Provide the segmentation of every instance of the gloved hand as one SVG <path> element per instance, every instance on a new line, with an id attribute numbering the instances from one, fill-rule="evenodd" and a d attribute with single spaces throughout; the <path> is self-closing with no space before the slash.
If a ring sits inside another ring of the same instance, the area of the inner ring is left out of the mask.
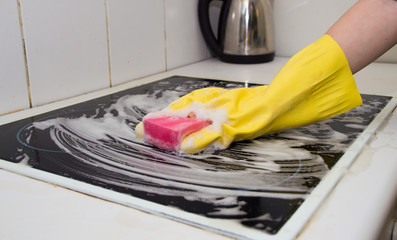
<path id="1" fill-rule="evenodd" d="M 186 137 L 179 148 L 186 153 L 193 153 L 201 151 L 211 144 L 218 148 L 226 148 L 234 141 L 238 141 L 255 138 L 266 134 L 313 123 L 336 116 L 362 104 L 361 98 L 356 86 L 347 60 L 341 48 L 330 36 L 325 35 L 292 57 L 276 76 L 269 86 L 262 86 L 251 88 L 240 88 L 229 90 L 218 88 L 208 88 L 196 90 L 176 100 L 159 114 L 185 117 L 192 112 L 199 118 L 212 120 L 213 124 Z M 143 137 L 142 126 L 138 125 L 136 131 L 139 136 Z"/>

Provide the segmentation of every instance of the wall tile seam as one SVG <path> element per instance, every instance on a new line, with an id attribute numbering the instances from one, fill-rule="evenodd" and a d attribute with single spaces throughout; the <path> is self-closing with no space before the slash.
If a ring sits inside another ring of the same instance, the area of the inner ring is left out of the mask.
<path id="1" fill-rule="evenodd" d="M 112 79 L 112 69 L 111 65 L 110 44 L 110 34 L 109 17 L 109 7 L 108 0 L 106 0 L 104 1 L 105 11 L 106 24 L 107 44 L 107 57 L 108 63 L 109 81 L 109 87 L 111 87 L 113 86 Z"/>
<path id="2" fill-rule="evenodd" d="M 20 30 L 22 45 L 22 49 L 24 57 L 25 73 L 27 87 L 27 91 L 29 103 L 29 108 L 31 108 L 33 107 L 32 100 L 32 95 L 30 85 L 29 69 L 28 66 L 27 55 L 25 39 L 23 20 L 22 13 L 21 0 L 15 0 L 17 1 L 18 13 Z"/>
<path id="3" fill-rule="evenodd" d="M 164 68 L 165 66 L 164 72 L 167 72 L 168 70 L 168 58 L 167 53 L 168 55 L 167 46 L 167 19 L 166 0 L 163 0 L 163 9 L 164 21 L 163 19 L 164 25 L 164 55 L 165 53 L 164 60 L 164 64 L 165 62 Z"/>

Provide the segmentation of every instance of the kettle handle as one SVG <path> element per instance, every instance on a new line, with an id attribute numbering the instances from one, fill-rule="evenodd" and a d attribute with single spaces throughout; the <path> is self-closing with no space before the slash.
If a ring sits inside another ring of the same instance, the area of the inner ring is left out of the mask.
<path id="1" fill-rule="evenodd" d="M 199 0 L 198 9 L 198 16 L 200 28 L 203 35 L 204 39 L 212 52 L 217 56 L 220 57 L 223 55 L 221 47 L 220 41 L 216 39 L 211 27 L 209 17 L 209 6 L 212 0 Z M 222 8 L 223 8 L 225 4 L 223 4 Z"/>

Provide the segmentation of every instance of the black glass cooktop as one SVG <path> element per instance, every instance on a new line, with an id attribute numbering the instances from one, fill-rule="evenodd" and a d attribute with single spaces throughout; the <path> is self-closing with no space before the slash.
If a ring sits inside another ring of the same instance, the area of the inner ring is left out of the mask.
<path id="1" fill-rule="evenodd" d="M 236 143 L 226 150 L 193 155 L 180 155 L 155 148 L 143 142 L 136 137 L 134 131 L 135 127 L 147 113 L 164 108 L 173 100 L 198 88 L 213 86 L 228 88 L 244 87 L 243 83 L 175 76 L 169 78 L 116 93 L 0 126 L 0 158 L 11 163 L 28 165 L 32 168 L 44 171 L 104 188 L 210 219 L 215 219 L 223 225 L 232 225 L 244 230 L 237 233 L 222 232 L 239 237 L 247 237 L 244 232 L 255 231 L 269 236 L 278 232 L 343 155 L 346 150 L 371 122 L 390 100 L 390 97 L 369 95 L 362 95 L 363 105 L 340 116 L 319 123 L 266 136 L 255 140 Z M 212 226 L 204 226 L 208 228 L 219 228 Z"/>

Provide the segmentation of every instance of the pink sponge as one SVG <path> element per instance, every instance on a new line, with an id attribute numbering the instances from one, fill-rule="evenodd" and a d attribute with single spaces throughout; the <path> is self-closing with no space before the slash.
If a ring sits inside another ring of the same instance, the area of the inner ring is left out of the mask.
<path id="1" fill-rule="evenodd" d="M 153 118 L 145 118 L 143 122 L 145 137 L 146 141 L 150 143 L 159 148 L 173 151 L 177 151 L 181 143 L 185 137 L 194 132 L 198 131 L 212 123 L 208 120 L 205 120 L 193 118 L 167 117 L 155 117 Z"/>

